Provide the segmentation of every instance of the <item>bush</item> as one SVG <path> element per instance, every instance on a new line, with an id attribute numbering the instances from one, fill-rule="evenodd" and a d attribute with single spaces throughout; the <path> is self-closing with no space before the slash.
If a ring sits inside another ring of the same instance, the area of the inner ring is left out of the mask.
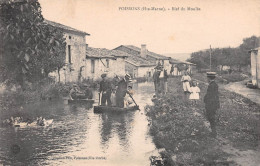
<path id="1" fill-rule="evenodd" d="M 228 81 L 229 82 L 237 82 L 242 81 L 247 78 L 246 76 L 239 73 L 233 73 L 231 74 L 226 74 L 222 75 L 222 78 Z"/>

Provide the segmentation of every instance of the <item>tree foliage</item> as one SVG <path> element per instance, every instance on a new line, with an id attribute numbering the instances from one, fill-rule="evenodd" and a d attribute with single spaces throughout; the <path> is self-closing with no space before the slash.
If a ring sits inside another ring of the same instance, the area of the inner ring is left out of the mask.
<path id="1" fill-rule="evenodd" d="M 25 80 L 32 82 L 37 81 L 47 76 L 51 72 L 60 68 L 64 65 L 65 57 L 65 45 L 66 45 L 62 30 L 51 26 L 45 23 L 41 11 L 40 3 L 36 0 L 6 0 L 1 2 L 0 7 L 0 43 L 1 41 L 0 50 L 0 71 L 1 69 L 0 81 L 7 83 L 23 84 Z"/>
<path id="2" fill-rule="evenodd" d="M 211 58 L 212 68 L 215 68 L 219 66 L 228 66 L 232 67 L 234 66 L 238 68 L 239 70 L 244 66 L 250 65 L 251 60 L 250 59 L 250 55 L 248 51 L 255 48 L 259 46 L 260 42 L 260 37 L 252 36 L 251 37 L 243 39 L 243 43 L 239 46 L 235 48 L 229 48 L 231 47 L 223 48 L 216 48 L 211 50 L 212 60 Z M 188 60 L 189 62 L 194 63 L 197 65 L 198 70 L 203 69 L 208 69 L 210 65 L 210 51 L 209 49 L 207 50 L 200 51 L 196 52 L 193 52 Z"/>

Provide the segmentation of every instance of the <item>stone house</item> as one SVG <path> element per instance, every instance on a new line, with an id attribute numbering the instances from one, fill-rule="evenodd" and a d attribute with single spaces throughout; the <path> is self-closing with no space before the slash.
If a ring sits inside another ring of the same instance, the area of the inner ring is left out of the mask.
<path id="1" fill-rule="evenodd" d="M 84 74 L 86 78 L 96 80 L 101 78 L 101 74 L 106 73 L 108 77 L 112 78 L 116 76 L 123 77 L 125 74 L 125 69 L 126 63 L 125 65 L 125 60 L 128 56 L 128 54 L 124 52 L 117 50 L 110 50 L 103 48 L 97 48 L 87 47 L 86 50 L 86 57 L 84 62 L 85 64 Z"/>
<path id="2" fill-rule="evenodd" d="M 84 62 L 86 54 L 86 41 L 85 37 L 91 35 L 87 33 L 73 28 L 68 26 L 57 23 L 52 21 L 46 20 L 44 20 L 44 22 L 54 27 L 62 29 L 64 33 L 64 36 L 66 40 L 66 55 L 63 56 L 66 56 L 65 62 L 66 64 L 60 72 L 60 81 L 63 82 L 74 82 L 78 81 L 79 77 L 80 74 L 82 69 L 85 64 Z M 49 74 L 52 76 L 58 81 L 58 72 L 54 72 Z"/>
<path id="3" fill-rule="evenodd" d="M 251 55 L 251 70 L 252 80 L 252 84 L 257 87 L 260 88 L 260 56 L 259 58 L 260 54 L 259 52 L 260 48 L 259 46 L 258 48 L 256 48 L 250 51 Z"/>
<path id="4" fill-rule="evenodd" d="M 126 61 L 126 72 L 130 74 L 133 78 L 140 77 L 152 77 L 154 70 L 155 66 L 159 63 L 163 65 L 166 70 L 167 68 L 168 74 L 171 68 L 171 67 L 169 62 L 170 58 L 153 52 L 147 50 L 146 45 L 142 43 L 141 48 L 131 45 L 122 45 L 114 49 L 115 50 L 119 50 L 128 53 L 129 55 Z"/>

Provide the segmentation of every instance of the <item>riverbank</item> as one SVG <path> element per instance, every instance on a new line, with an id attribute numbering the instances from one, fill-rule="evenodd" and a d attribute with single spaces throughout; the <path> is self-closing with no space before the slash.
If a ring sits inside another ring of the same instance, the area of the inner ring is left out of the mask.
<path id="1" fill-rule="evenodd" d="M 218 113 L 218 125 L 217 129 L 218 135 L 216 139 L 211 137 L 209 126 L 203 115 L 204 105 L 202 99 L 197 103 L 193 104 L 184 96 L 181 83 L 179 78 L 170 78 L 168 81 L 168 85 L 169 93 L 160 97 L 154 101 L 154 106 L 146 107 L 147 115 L 151 122 L 150 132 L 157 147 L 165 149 L 164 156 L 167 156 L 170 165 L 197 165 L 201 164 L 206 165 L 227 164 L 239 162 L 236 158 L 236 154 L 233 154 L 231 148 L 237 149 L 238 153 L 237 154 L 250 150 L 256 153 L 258 144 L 258 139 L 260 135 L 259 130 L 259 114 L 260 106 L 241 96 L 221 88 L 219 88 L 221 108 Z M 201 98 L 204 96 L 206 92 L 207 86 L 203 81 L 199 85 L 201 92 Z M 248 160 L 250 166 L 257 158 L 253 159 L 245 155 L 238 156 L 246 161 Z"/>
<path id="2" fill-rule="evenodd" d="M 18 86 L 8 87 L 10 88 L 3 86 L 1 87 L 0 98 L 0 111 L 7 111 L 11 109 L 15 109 L 19 110 L 21 106 L 26 104 L 33 103 L 41 101 L 46 101 L 64 99 L 62 98 L 67 97 L 72 86 L 73 82 L 64 84 L 65 83 L 57 83 L 43 80 L 42 82 L 31 84 L 28 83 L 26 87 L 22 89 Z M 87 80 L 79 83 L 77 83 L 82 90 L 84 88 L 84 84 L 88 84 L 94 90 L 97 86 L 97 81 Z"/>

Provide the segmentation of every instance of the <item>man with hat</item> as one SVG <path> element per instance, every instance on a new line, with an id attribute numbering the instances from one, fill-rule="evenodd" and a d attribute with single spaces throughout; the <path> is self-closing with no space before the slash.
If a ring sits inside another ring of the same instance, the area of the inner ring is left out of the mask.
<path id="1" fill-rule="evenodd" d="M 127 89 L 129 81 L 130 83 L 131 81 L 131 76 L 128 74 L 126 74 L 124 78 L 124 80 L 123 78 L 120 82 L 119 80 L 118 86 L 116 92 L 116 106 L 122 108 L 124 107 L 124 98 L 126 95 L 126 93 L 128 93 Z"/>
<path id="2" fill-rule="evenodd" d="M 104 106 L 106 105 L 106 102 L 108 106 L 111 106 L 111 98 L 110 100 L 112 88 L 111 84 L 106 78 L 107 75 L 106 74 L 102 74 L 101 77 L 102 77 L 102 81 L 100 83 L 100 87 L 99 91 L 102 96 L 101 99 L 101 105 Z"/>
<path id="3" fill-rule="evenodd" d="M 220 107 L 219 97 L 218 90 L 218 86 L 215 81 L 216 73 L 214 72 L 208 72 L 207 75 L 208 81 L 209 83 L 206 94 L 204 97 L 205 109 L 206 110 L 205 115 L 207 119 L 210 123 L 210 125 L 212 132 L 212 136 L 216 137 L 217 134 L 216 129 L 216 112 Z"/>
<path id="4" fill-rule="evenodd" d="M 164 74 L 164 70 L 163 66 L 160 66 L 159 69 L 160 73 L 159 71 L 159 93 L 163 94 L 165 89 L 165 83 Z"/>
<path id="5" fill-rule="evenodd" d="M 159 71 L 159 66 L 157 66 L 153 69 L 155 69 L 153 76 L 154 85 L 155 89 L 155 94 L 158 95 L 159 80 L 160 70 Z"/>

